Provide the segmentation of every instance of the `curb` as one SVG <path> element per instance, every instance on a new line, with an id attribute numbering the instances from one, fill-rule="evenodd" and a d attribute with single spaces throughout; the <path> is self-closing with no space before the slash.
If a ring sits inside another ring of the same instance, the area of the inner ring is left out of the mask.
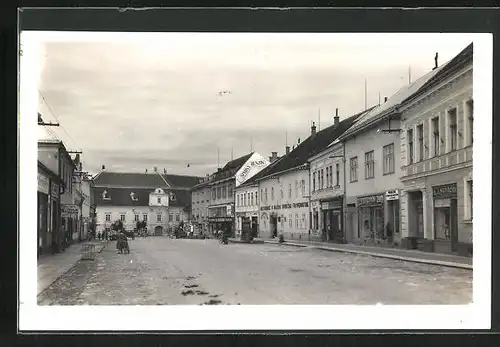
<path id="1" fill-rule="evenodd" d="M 455 268 L 459 268 L 469 270 L 474 270 L 472 265 L 446 261 L 422 259 L 395 255 L 369 252 L 357 250 L 339 249 L 339 248 L 319 246 L 309 245 L 302 245 L 291 243 L 286 243 L 286 242 L 282 244 L 286 246 L 299 247 L 310 247 L 316 249 L 332 252 L 336 252 L 356 254 L 365 255 L 374 257 L 391 259 L 424 264 L 435 265 Z M 265 243 L 274 244 L 278 244 L 277 242 L 269 241 L 264 241 Z"/>

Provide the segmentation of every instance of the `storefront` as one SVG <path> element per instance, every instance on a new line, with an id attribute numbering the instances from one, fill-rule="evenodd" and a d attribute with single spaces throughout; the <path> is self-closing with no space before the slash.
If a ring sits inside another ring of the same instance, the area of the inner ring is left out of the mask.
<path id="1" fill-rule="evenodd" d="M 62 243 L 63 237 L 61 227 L 60 198 L 60 186 L 56 182 L 52 181 L 50 183 L 50 199 L 49 197 L 50 204 L 49 208 L 50 222 L 50 227 L 49 240 L 47 241 L 51 248 L 52 252 L 59 252 L 62 248 Z"/>
<path id="2" fill-rule="evenodd" d="M 340 242 L 344 239 L 343 230 L 343 207 L 342 197 L 339 197 L 331 199 L 321 201 L 321 206 L 323 226 L 323 233 L 327 241 L 336 241 Z M 316 224 L 317 214 L 313 217 L 315 218 L 315 222 Z"/>
<path id="3" fill-rule="evenodd" d="M 387 204 L 386 209 L 387 213 L 385 217 L 386 222 L 385 235 L 387 239 L 388 243 L 393 243 L 395 240 L 398 244 L 400 241 L 400 192 L 397 188 L 386 192 L 385 195 L 386 204 Z"/>
<path id="4" fill-rule="evenodd" d="M 64 235 L 64 242 L 68 245 L 73 243 L 74 239 L 74 233 L 78 233 L 78 223 L 79 211 L 78 206 L 71 204 L 65 204 L 61 206 L 61 210 L 62 228 Z"/>
<path id="5" fill-rule="evenodd" d="M 434 251 L 440 253 L 449 253 L 456 252 L 458 247 L 458 225 L 457 192 L 457 184 L 455 183 L 432 187 L 433 196 L 434 216 Z"/>
<path id="6" fill-rule="evenodd" d="M 357 199 L 357 204 L 359 220 L 358 225 L 358 238 L 364 239 L 365 243 L 380 243 L 386 241 L 386 238 L 384 230 L 384 194 L 377 194 L 379 195 L 374 195 L 359 197 Z"/>
<path id="7" fill-rule="evenodd" d="M 234 237 L 234 220 L 233 205 L 229 204 L 224 206 L 210 207 L 212 216 L 209 216 L 209 227 L 211 232 L 215 232 L 221 230 L 231 235 L 231 237 Z"/>
<path id="8" fill-rule="evenodd" d="M 49 211 L 49 200 L 50 180 L 48 176 L 41 172 L 38 172 L 38 179 L 37 202 L 37 213 L 38 217 L 37 222 L 38 230 L 37 234 L 38 244 L 38 254 L 44 253 L 50 250 L 51 241 L 50 238 Z"/>

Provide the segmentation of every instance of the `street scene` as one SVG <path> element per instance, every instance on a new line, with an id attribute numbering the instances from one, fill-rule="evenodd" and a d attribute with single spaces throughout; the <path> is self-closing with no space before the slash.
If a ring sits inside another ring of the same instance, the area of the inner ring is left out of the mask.
<path id="1" fill-rule="evenodd" d="M 118 254 L 111 243 L 97 256 L 95 261 L 81 261 L 68 272 L 39 295 L 38 301 L 40 305 L 268 305 L 279 303 L 287 305 L 296 304 L 349 304 L 372 305 L 379 303 L 387 305 L 410 304 L 468 304 L 472 298 L 472 270 L 400 261 L 361 255 L 323 251 L 307 247 L 294 247 L 271 244 L 232 244 L 225 246 L 213 239 L 199 240 L 160 238 L 150 237 L 130 240 L 131 254 Z"/>
<path id="2" fill-rule="evenodd" d="M 473 255 L 473 126 L 474 122 L 473 69 L 474 43 L 465 37 L 437 33 L 432 41 L 418 40 L 415 35 L 392 36 L 390 42 L 376 35 L 343 36 L 278 34 L 246 35 L 165 33 L 150 39 L 138 32 L 122 40 L 84 41 L 44 40 L 38 49 L 41 69 L 38 85 L 38 144 L 37 237 L 37 301 L 39 305 L 261 305 L 459 305 L 472 303 Z"/>

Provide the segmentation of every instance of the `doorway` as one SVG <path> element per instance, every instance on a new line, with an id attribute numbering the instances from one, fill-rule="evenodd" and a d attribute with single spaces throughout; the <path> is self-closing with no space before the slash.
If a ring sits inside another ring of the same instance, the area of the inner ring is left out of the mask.
<path id="1" fill-rule="evenodd" d="M 154 234 L 155 232 L 155 236 L 162 236 L 163 234 L 163 227 L 161 226 L 156 226 L 155 229 Z"/>
<path id="2" fill-rule="evenodd" d="M 271 236 L 272 238 L 277 237 L 277 216 L 275 215 L 271 215 L 270 218 L 270 226 Z"/>
<path id="3" fill-rule="evenodd" d="M 458 250 L 458 218 L 457 213 L 458 215 L 457 204 L 457 199 L 451 199 L 450 210 L 450 221 L 451 251 L 453 252 L 457 252 Z"/>

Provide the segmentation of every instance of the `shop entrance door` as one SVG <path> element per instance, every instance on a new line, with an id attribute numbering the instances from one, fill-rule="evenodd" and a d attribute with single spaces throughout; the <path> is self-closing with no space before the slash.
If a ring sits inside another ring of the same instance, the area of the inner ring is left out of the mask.
<path id="1" fill-rule="evenodd" d="M 340 235 L 339 236 L 340 231 L 339 227 L 340 219 L 340 214 L 337 212 L 335 211 L 331 213 L 331 234 L 330 239 L 338 239 Z"/>
<path id="2" fill-rule="evenodd" d="M 458 248 L 458 222 L 457 199 L 451 199 L 450 214 L 450 221 L 451 251 L 453 252 L 457 252 Z"/>

